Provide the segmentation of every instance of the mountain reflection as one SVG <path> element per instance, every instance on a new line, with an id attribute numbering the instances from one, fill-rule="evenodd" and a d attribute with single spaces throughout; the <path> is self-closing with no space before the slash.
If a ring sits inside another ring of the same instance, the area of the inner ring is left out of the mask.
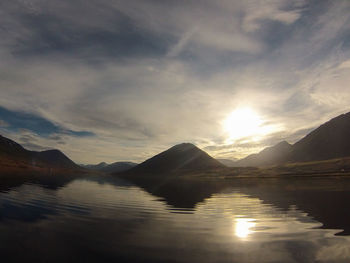
<path id="1" fill-rule="evenodd" d="M 133 183 L 141 187 L 150 193 L 164 199 L 168 204 L 177 208 L 194 208 L 200 203 L 214 194 L 227 190 L 239 192 L 258 199 L 265 203 L 274 205 L 280 209 L 287 211 L 294 207 L 306 212 L 312 218 L 322 223 L 324 229 L 338 229 L 339 234 L 344 235 L 350 235 L 350 209 L 344 209 L 348 206 L 347 202 L 350 198 L 350 178 L 305 178 L 265 179 L 252 178 L 225 180 L 206 180 L 175 178 L 169 178 L 152 180 L 137 177 L 132 179 Z"/>
<path id="2" fill-rule="evenodd" d="M 192 180 L 176 178 L 155 182 L 133 181 L 133 184 L 114 177 L 88 176 L 62 181 L 58 179 L 56 188 L 52 177 L 50 184 L 41 182 L 36 178 L 8 188 L 0 193 L 0 241 L 2 245 L 0 251 L 5 261 L 14 261 L 29 260 L 57 262 L 75 262 L 81 260 L 89 262 L 242 262 L 347 262 L 350 258 L 350 237 L 334 235 L 344 230 L 343 235 L 349 228 L 347 224 L 342 224 L 345 219 L 336 220 L 336 216 L 347 215 L 343 212 L 345 203 L 335 203 L 346 195 L 349 185 L 349 179 L 336 179 L 335 181 L 315 179 L 312 184 L 307 180 L 263 180 L 252 179 L 224 181 Z M 330 211 L 334 211 L 333 215 L 320 217 Z M 322 202 L 327 198 L 330 202 Z M 324 217 L 325 221 L 317 220 Z"/>

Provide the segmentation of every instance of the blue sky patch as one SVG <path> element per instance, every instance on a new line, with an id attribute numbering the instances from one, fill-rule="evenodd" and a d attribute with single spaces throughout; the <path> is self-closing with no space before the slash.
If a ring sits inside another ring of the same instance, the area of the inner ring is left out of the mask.
<path id="1" fill-rule="evenodd" d="M 48 136 L 54 134 L 65 134 L 80 137 L 94 136 L 95 134 L 91 132 L 87 131 L 75 131 L 63 128 L 57 125 L 42 117 L 29 113 L 22 112 L 16 111 L 12 111 L 0 106 L 0 120 L 4 123 L 6 123 L 5 129 L 13 132 L 17 132 L 22 129 L 25 129 L 33 132 L 41 136 Z"/>

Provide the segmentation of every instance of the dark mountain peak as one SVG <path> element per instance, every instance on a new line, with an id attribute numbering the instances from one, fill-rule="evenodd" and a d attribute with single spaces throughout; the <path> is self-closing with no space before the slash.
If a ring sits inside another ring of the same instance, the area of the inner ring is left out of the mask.
<path id="1" fill-rule="evenodd" d="M 102 169 L 108 166 L 108 165 L 110 165 L 105 162 L 101 162 L 96 165 L 93 165 L 91 166 L 97 169 L 95 170 Z"/>
<path id="2" fill-rule="evenodd" d="M 286 141 L 282 141 L 280 142 L 274 146 L 278 147 L 291 147 L 292 145 Z"/>
<path id="3" fill-rule="evenodd" d="M 167 150 L 182 150 L 184 151 L 192 149 L 196 149 L 201 150 L 198 147 L 191 143 L 182 143 L 175 145 Z"/>
<path id="4" fill-rule="evenodd" d="M 77 165 L 63 153 L 60 150 L 54 149 L 50 150 L 49 150 L 38 152 L 33 152 L 33 157 L 51 166 L 67 168 L 79 167 Z"/>
<path id="5" fill-rule="evenodd" d="M 182 143 L 172 147 L 167 150 L 160 153 L 138 165 L 130 170 L 131 173 L 135 173 L 164 174 L 176 172 L 187 171 L 193 171 L 205 169 L 213 169 L 225 166 L 213 158 L 193 144 L 189 143 Z"/>

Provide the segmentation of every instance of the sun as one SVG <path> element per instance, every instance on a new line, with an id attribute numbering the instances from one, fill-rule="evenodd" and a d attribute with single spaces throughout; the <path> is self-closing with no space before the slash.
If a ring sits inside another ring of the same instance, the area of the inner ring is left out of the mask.
<path id="1" fill-rule="evenodd" d="M 259 139 L 260 137 L 269 133 L 269 128 L 266 126 L 264 126 L 264 121 L 255 111 L 250 108 L 239 108 L 230 113 L 223 123 L 223 128 L 228 137 L 228 141 L 232 142 L 244 138 L 248 138 Z"/>

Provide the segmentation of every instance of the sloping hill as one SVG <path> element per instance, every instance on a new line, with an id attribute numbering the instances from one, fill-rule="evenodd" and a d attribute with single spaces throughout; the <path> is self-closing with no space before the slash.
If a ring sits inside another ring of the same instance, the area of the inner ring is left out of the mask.
<path id="1" fill-rule="evenodd" d="M 350 111 L 349 113 L 341 115 L 328 121 L 293 145 L 293 150 L 291 156 L 289 157 L 289 161 L 309 161 L 333 159 L 336 158 L 350 156 Z"/>
<path id="2" fill-rule="evenodd" d="M 244 167 L 249 166 L 260 166 L 271 165 L 273 164 L 286 162 L 289 155 L 292 150 L 292 145 L 285 141 L 282 141 L 276 145 L 271 147 L 266 148 L 257 154 L 254 154 L 250 155 L 243 159 L 239 160 L 235 163 L 235 166 L 240 166 Z"/>
<path id="3" fill-rule="evenodd" d="M 138 174 L 164 174 L 185 171 L 194 171 L 210 169 L 221 168 L 225 166 L 215 159 L 210 156 L 205 152 L 198 148 L 194 145 L 189 143 L 183 143 L 174 146 L 167 150 L 147 160 L 133 168 L 128 171 L 129 173 Z"/>
<path id="4" fill-rule="evenodd" d="M 293 145 L 291 145 L 286 142 L 282 142 L 272 147 L 268 147 L 259 153 L 250 155 L 236 162 L 236 166 L 263 166 L 280 164 L 284 163 L 303 162 L 328 160 L 337 158 L 348 157 L 350 156 L 350 112 L 334 118 L 323 124 L 300 140 Z"/>
<path id="5" fill-rule="evenodd" d="M 15 171 L 19 169 L 33 169 L 37 170 L 50 168 L 61 169 L 80 169 L 81 167 L 76 164 L 60 151 L 58 150 L 51 150 L 39 152 L 27 150 L 17 143 L 11 140 L 0 135 L 0 171 Z"/>
<path id="6" fill-rule="evenodd" d="M 32 157 L 33 155 L 34 160 L 40 161 L 52 167 L 69 168 L 78 168 L 80 167 L 76 164 L 60 151 L 53 149 L 55 150 L 50 150 L 39 152 L 32 152 Z"/>
<path id="7" fill-rule="evenodd" d="M 13 158 L 30 158 L 30 152 L 25 149 L 19 144 L 7 138 L 0 135 L 0 156 L 10 156 Z"/>

